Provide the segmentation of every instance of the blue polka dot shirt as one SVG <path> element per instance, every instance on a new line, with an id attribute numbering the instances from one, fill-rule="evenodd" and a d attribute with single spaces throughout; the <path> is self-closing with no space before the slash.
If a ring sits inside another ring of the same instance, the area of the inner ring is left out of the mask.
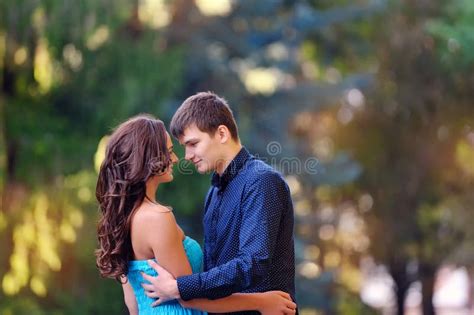
<path id="1" fill-rule="evenodd" d="M 289 189 L 282 176 L 268 165 L 253 156 L 243 147 L 221 176 L 215 173 L 212 178 L 212 185 L 206 197 L 204 219 L 204 272 L 177 278 L 178 286 L 182 300 L 198 298 L 216 299 L 238 292 L 263 292 L 271 290 L 280 290 L 288 292 L 295 301 L 295 289 L 294 282 L 295 272 L 293 231 L 294 221 L 293 207 Z M 254 312 L 243 312 L 239 314 L 259 314 Z"/>

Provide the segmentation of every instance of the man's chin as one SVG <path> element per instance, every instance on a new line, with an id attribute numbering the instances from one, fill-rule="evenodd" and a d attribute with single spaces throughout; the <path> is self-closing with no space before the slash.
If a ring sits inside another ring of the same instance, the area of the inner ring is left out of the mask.
<path id="1" fill-rule="evenodd" d="M 197 172 L 200 174 L 205 174 L 208 172 L 206 170 L 202 170 L 198 168 L 196 168 Z"/>
<path id="2" fill-rule="evenodd" d="M 199 174 L 208 174 L 210 172 L 209 169 L 200 165 L 196 166 L 196 169 Z"/>

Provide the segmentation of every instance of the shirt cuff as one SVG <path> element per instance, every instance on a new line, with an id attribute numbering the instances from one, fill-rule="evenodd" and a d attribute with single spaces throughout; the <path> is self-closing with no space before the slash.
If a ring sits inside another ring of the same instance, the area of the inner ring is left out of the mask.
<path id="1" fill-rule="evenodd" d="M 197 298 L 203 297 L 201 290 L 201 283 L 200 279 L 199 274 L 192 274 L 192 275 L 177 277 L 177 284 L 181 299 L 186 301 Z"/>

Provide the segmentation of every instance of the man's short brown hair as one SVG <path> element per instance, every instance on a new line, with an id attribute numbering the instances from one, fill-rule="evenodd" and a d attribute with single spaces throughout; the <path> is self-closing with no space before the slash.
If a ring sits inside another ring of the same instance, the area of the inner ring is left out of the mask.
<path id="1" fill-rule="evenodd" d="M 217 130 L 218 126 L 222 125 L 226 126 L 229 130 L 233 139 L 237 142 L 239 139 L 237 126 L 231 110 L 225 99 L 211 92 L 200 92 L 187 98 L 178 109 L 171 120 L 170 126 L 170 130 L 173 136 L 178 139 L 183 135 L 186 128 L 194 124 L 202 131 L 211 135 Z"/>

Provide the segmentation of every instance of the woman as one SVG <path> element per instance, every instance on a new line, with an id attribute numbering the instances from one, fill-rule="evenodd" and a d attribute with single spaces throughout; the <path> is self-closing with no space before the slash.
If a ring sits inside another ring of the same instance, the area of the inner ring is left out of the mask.
<path id="1" fill-rule="evenodd" d="M 257 310 L 264 314 L 294 314 L 296 306 L 287 293 L 279 291 L 247 294 L 239 293 L 217 300 L 198 299 L 186 302 L 182 301 L 172 301 L 152 308 L 153 300 L 147 296 L 139 283 L 143 281 L 141 273 L 156 275 L 155 271 L 148 265 L 147 260 L 153 258 L 176 277 L 201 271 L 202 265 L 202 252 L 199 244 L 185 235 L 176 222 L 171 208 L 161 204 L 155 198 L 157 188 L 162 184 L 173 180 L 173 166 L 177 160 L 170 137 L 161 121 L 147 115 L 139 115 L 121 124 L 112 134 L 107 145 L 105 158 L 100 169 L 96 192 L 102 215 L 98 225 L 98 236 L 100 248 L 96 252 L 98 267 L 102 276 L 118 279 L 123 285 L 125 301 L 131 314 L 206 314 L 200 311 L 217 313 L 250 310 Z"/>

